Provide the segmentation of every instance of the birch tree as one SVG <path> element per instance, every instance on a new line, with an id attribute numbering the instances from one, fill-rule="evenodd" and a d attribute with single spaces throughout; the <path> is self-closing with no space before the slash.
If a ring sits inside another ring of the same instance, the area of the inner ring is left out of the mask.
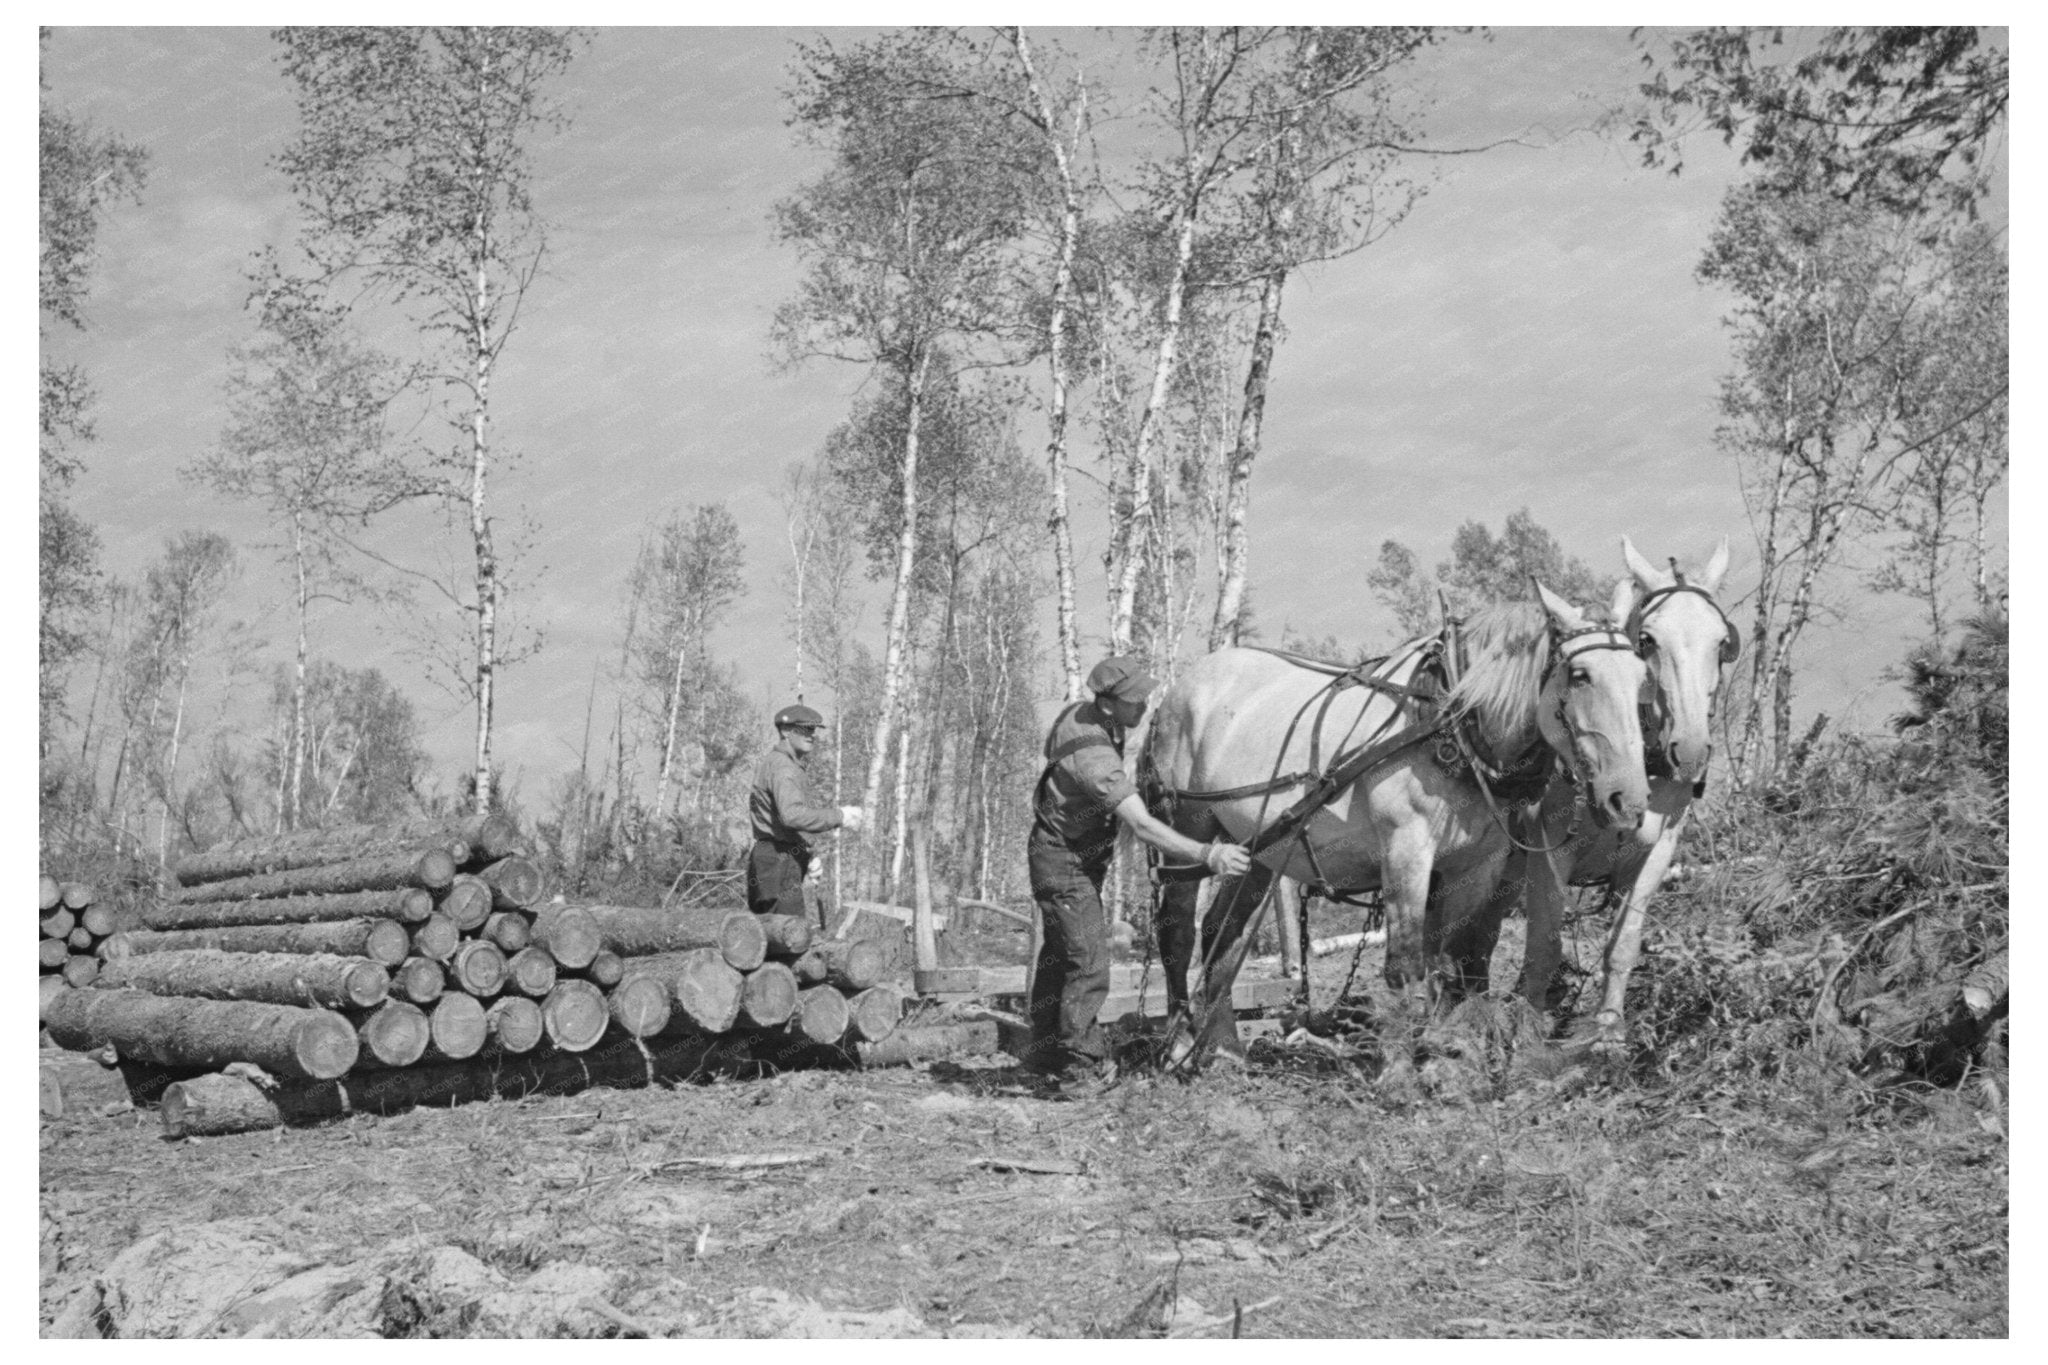
<path id="1" fill-rule="evenodd" d="M 665 521 L 635 567 L 633 588 L 643 620 L 637 639 L 641 682 L 657 700 L 656 720 L 660 737 L 654 812 L 657 819 L 667 818 L 684 711 L 690 708 L 697 722 L 691 732 L 702 734 L 702 709 L 708 677 L 707 639 L 745 590 L 743 547 L 737 520 L 723 504 L 700 504 L 688 514 L 674 514 Z"/>
<path id="2" fill-rule="evenodd" d="M 933 382 L 983 360 L 976 347 L 1004 341 L 1012 325 L 1003 283 L 1025 205 L 1015 171 L 1020 159 L 1008 129 L 953 94 L 963 83 L 948 66 L 942 39 L 920 30 L 838 50 L 826 42 L 800 46 L 791 98 L 797 135 L 832 158 L 825 171 L 776 208 L 779 237 L 799 255 L 804 270 L 795 296 L 778 310 L 773 328 L 778 348 L 789 363 L 822 356 L 865 366 L 899 385 L 905 403 L 900 462 L 900 518 L 883 660 L 882 697 L 869 749 L 861 805 L 875 808 L 899 719 L 910 634 L 910 601 L 918 563 L 918 464 L 926 393 Z"/>
<path id="3" fill-rule="evenodd" d="M 297 92 L 300 126 L 280 158 L 304 224 L 299 243 L 323 282 L 354 276 L 408 312 L 432 340 L 434 375 L 449 396 L 454 442 L 435 464 L 440 495 L 465 514 L 473 568 L 460 588 L 441 586 L 465 617 L 472 646 L 462 683 L 475 705 L 474 802 L 479 813 L 492 809 L 491 739 L 498 671 L 518 656 L 500 637 L 505 580 L 490 493 L 491 473 L 504 456 L 492 423 L 493 372 L 516 328 L 521 302 L 541 269 L 546 231 L 531 202 L 531 143 L 567 123 L 547 87 L 568 65 L 580 40 L 573 32 L 521 27 L 349 28 L 279 28 L 284 70 Z"/>

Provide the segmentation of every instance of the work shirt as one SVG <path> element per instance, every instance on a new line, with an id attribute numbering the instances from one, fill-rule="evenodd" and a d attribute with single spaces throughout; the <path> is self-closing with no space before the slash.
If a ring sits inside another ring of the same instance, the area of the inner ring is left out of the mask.
<path id="1" fill-rule="evenodd" d="M 1072 705 L 1060 713 L 1051 728 L 1044 747 L 1048 765 L 1035 795 L 1034 826 L 1080 852 L 1105 852 L 1117 834 L 1114 808 L 1126 797 L 1136 793 L 1136 784 L 1122 763 L 1124 732 L 1090 701 Z"/>
<path id="2" fill-rule="evenodd" d="M 784 738 L 763 755 L 757 766 L 748 804 L 754 838 L 787 847 L 808 849 L 807 835 L 822 833 L 841 826 L 843 818 L 838 806 L 814 804 L 807 773 Z"/>

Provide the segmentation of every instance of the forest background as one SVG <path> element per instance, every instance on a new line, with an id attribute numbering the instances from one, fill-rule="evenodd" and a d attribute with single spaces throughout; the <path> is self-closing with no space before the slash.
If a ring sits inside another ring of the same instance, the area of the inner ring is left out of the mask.
<path id="1" fill-rule="evenodd" d="M 883 814 L 861 874 L 896 892 L 906 829 L 929 822 L 941 878 L 963 895 L 1013 893 L 1037 739 L 1076 671 L 1110 647 L 1140 648 L 1166 671 L 1233 635 L 1345 657 L 1386 647 L 1430 617 L 1439 584 L 1464 606 L 1538 565 L 1591 601 L 1622 571 L 1616 540 L 1697 561 L 1721 533 L 1735 545 L 1730 613 L 1763 626 L 1727 745 L 1757 778 L 1781 767 L 1813 724 L 1877 731 L 1906 704 L 1907 652 L 1998 602 L 2005 558 L 2003 134 L 1974 213 L 1841 213 L 1775 185 L 1693 109 L 1678 176 L 1657 80 L 1685 35 L 1571 30 L 1345 35 L 1049 32 L 1015 39 L 708 29 L 528 35 L 526 93 L 504 107 L 503 288 L 468 301 L 489 353 L 489 502 L 474 507 L 476 355 L 424 343 L 423 320 L 463 321 L 465 277 L 426 263 L 409 282 L 364 266 L 365 217 L 336 215 L 336 179 L 365 167 L 333 70 L 365 53 L 246 30 L 61 30 L 44 41 L 43 833 L 46 856 L 124 858 L 135 872 L 233 833 L 499 801 L 542 831 L 571 888 L 668 885 L 676 870 L 731 863 L 746 774 L 773 709 L 799 692 L 833 716 L 832 786 Z M 1811 527 L 1811 581 L 1759 527 L 1757 491 L 1798 474 L 1756 459 L 1765 378 L 1789 240 L 1832 289 L 1808 314 L 1898 334 L 1898 300 L 1944 281 L 1916 369 L 1890 358 L 1813 400 L 1874 457 Z M 1044 340 L 1056 297 L 1063 183 L 1078 206 L 1067 318 L 1066 475 L 1074 612 L 1063 630 L 1048 448 L 1054 387 Z M 856 278 L 848 243 L 890 241 L 880 169 L 946 187 L 923 201 L 958 253 Z M 51 280 L 52 115 L 86 168 L 85 251 Z M 342 478 L 281 519 L 273 456 L 290 422 Z M 279 378 L 316 373 L 333 405 L 284 412 Z M 917 431 L 921 511 L 903 517 L 903 459 Z M 930 146 L 958 150 L 931 171 L 892 156 Z M 1233 491 L 1243 491 L 1245 563 L 1231 556 Z M 427 42 L 383 62 L 465 58 Z M 1262 363 L 1261 305 L 1282 300 Z"/>

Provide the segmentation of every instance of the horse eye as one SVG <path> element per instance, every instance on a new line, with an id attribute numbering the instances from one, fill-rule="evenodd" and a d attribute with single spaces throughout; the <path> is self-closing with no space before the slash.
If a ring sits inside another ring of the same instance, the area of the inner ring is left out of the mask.
<path id="1" fill-rule="evenodd" d="M 1591 680 L 1589 672 L 1583 668 L 1573 667 L 1569 673 L 1569 683 L 1574 686 L 1580 686 L 1589 684 Z"/>
<path id="2" fill-rule="evenodd" d="M 1657 651 L 1657 647 L 1654 637 L 1644 634 L 1638 641 L 1637 650 L 1640 655 L 1646 658 L 1653 656 Z"/>

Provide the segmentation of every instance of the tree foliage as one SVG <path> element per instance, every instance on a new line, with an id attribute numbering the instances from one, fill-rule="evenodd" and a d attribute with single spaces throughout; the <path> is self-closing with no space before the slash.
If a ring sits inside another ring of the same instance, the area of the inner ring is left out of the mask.
<path id="1" fill-rule="evenodd" d="M 1450 558 L 1436 564 L 1432 578 L 1424 578 L 1419 560 L 1411 549 L 1397 541 L 1383 541 L 1376 566 L 1367 575 L 1368 586 L 1397 619 L 1403 639 L 1431 633 L 1439 626 L 1439 592 L 1455 617 L 1487 604 L 1530 599 L 1532 578 L 1581 606 L 1603 611 L 1610 594 L 1588 564 L 1564 551 L 1557 539 L 1524 508 L 1509 515 L 1498 537 L 1478 520 L 1467 520 L 1453 535 Z"/>

